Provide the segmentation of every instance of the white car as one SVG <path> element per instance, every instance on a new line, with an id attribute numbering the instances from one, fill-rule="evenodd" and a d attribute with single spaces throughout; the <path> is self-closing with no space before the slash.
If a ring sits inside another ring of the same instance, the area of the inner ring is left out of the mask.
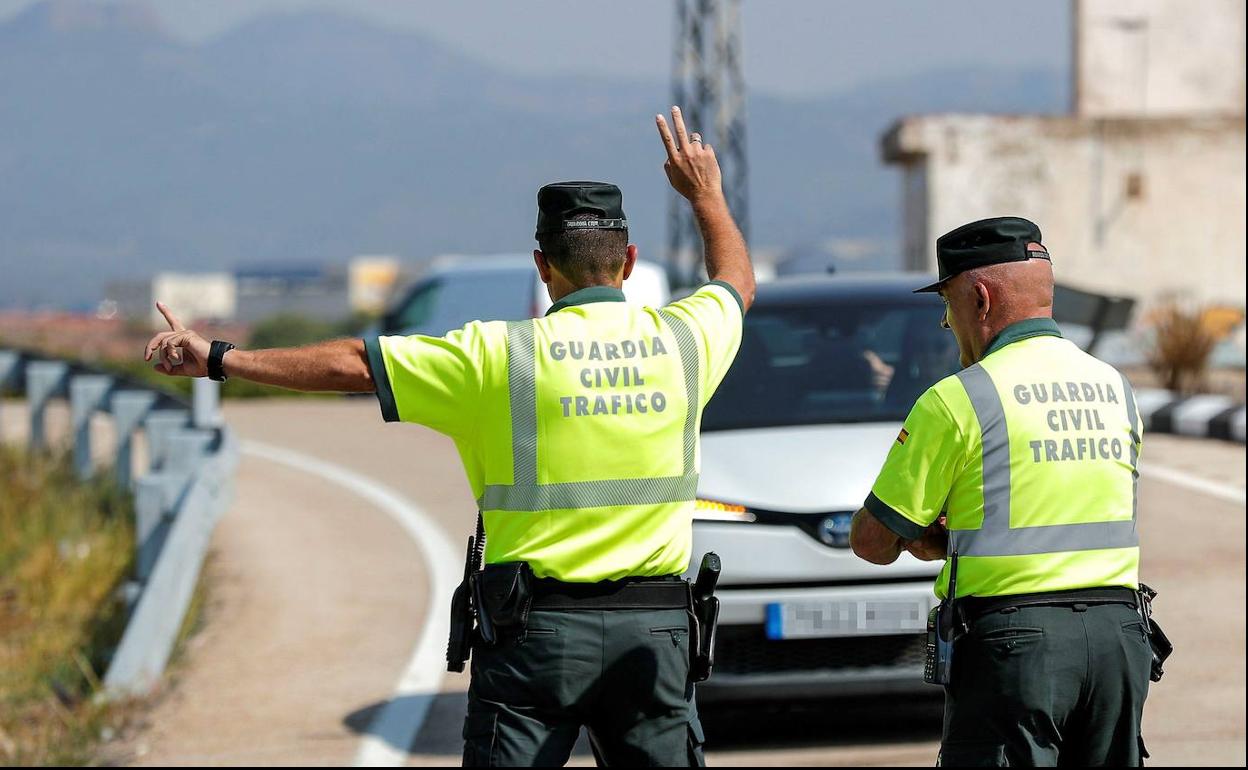
<path id="1" fill-rule="evenodd" d="M 926 277 L 910 274 L 861 277 L 807 276 L 759 285 L 756 302 L 746 318 L 740 354 L 703 415 L 698 513 L 695 517 L 693 572 L 704 552 L 715 551 L 724 564 L 718 591 L 721 609 L 713 675 L 698 688 L 700 701 L 841 696 L 923 688 L 922 671 L 927 613 L 936 602 L 932 587 L 940 562 L 921 562 L 904 553 L 893 565 L 877 566 L 857 558 L 848 547 L 850 518 L 862 505 L 911 405 L 922 391 L 959 367 L 953 334 L 939 326 L 944 306 L 937 295 L 911 293 Z"/>
<path id="2" fill-rule="evenodd" d="M 475 257 L 457 256 L 438 258 L 383 316 L 376 330 L 383 334 L 421 334 L 439 336 L 475 320 L 515 320 L 542 316 L 552 304 L 529 254 L 505 254 Z M 629 279 L 624 282 L 623 289 L 628 302 L 660 308 L 670 300 L 668 277 L 661 266 L 638 260 Z"/>

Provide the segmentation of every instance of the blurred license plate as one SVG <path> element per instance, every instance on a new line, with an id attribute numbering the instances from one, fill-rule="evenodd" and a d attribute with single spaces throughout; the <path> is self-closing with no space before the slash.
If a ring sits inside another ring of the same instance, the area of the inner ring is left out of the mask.
<path id="1" fill-rule="evenodd" d="M 897 596 L 821 601 L 816 600 L 773 603 L 767 605 L 765 629 L 768 639 L 787 639 L 916 633 L 925 632 L 928 611 L 931 605 L 927 596 Z"/>

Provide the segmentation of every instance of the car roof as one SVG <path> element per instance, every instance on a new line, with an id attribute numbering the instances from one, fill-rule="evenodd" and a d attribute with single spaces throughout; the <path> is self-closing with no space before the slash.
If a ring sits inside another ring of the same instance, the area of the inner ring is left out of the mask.
<path id="1" fill-rule="evenodd" d="M 914 272 L 894 272 L 890 273 L 858 273 L 839 275 L 810 274 L 790 276 L 758 284 L 754 306 L 761 307 L 809 304 L 818 301 L 882 301 L 921 304 L 937 301 L 936 294 L 915 294 L 913 290 L 936 281 L 936 276 Z"/>
<path id="2" fill-rule="evenodd" d="M 501 254 L 473 256 L 463 255 L 445 255 L 434 258 L 424 276 L 444 275 L 450 273 L 469 273 L 532 270 L 534 269 L 531 255 L 518 253 L 512 254 Z"/>

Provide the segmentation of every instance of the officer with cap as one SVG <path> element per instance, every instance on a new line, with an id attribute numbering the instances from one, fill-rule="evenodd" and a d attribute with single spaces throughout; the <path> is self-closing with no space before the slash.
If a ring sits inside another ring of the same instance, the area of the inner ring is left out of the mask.
<path id="1" fill-rule="evenodd" d="M 1145 754 L 1139 728 L 1153 660 L 1148 637 L 1147 603 L 1138 591 L 1137 480 L 1142 427 L 1131 386 L 1123 375 L 1064 339 L 1052 318 L 1053 270 L 1038 227 L 1024 218 L 1002 217 L 969 223 L 938 238 L 939 281 L 918 291 L 939 293 L 947 305 L 941 324 L 955 334 L 964 370 L 931 386 L 915 403 L 863 507 L 852 520 L 851 545 L 858 556 L 877 564 L 893 563 L 904 550 L 923 560 L 946 560 L 936 586 L 942 620 L 952 629 L 953 651 L 948 673 L 940 764 L 950 766 L 1140 765 Z"/>
<path id="2" fill-rule="evenodd" d="M 690 202 L 705 244 L 705 266 L 711 281 L 679 301 L 657 310 L 625 304 L 621 286 L 636 262 L 618 187 L 594 181 L 545 185 L 538 194 L 535 265 L 554 303 L 543 319 L 471 323 L 446 335 L 339 340 L 295 349 L 244 351 L 186 330 L 165 306 L 158 305 L 172 328 L 149 341 L 145 357 L 160 354 L 159 370 L 171 375 L 237 377 L 295 389 L 376 392 L 384 419 L 427 425 L 455 439 L 481 515 L 485 566 L 471 581 L 480 639 L 472 646 L 472 677 L 465 727 L 464 765 L 509 766 L 562 765 L 584 726 L 601 763 L 631 765 L 702 765 L 702 739 L 690 673 L 691 589 L 680 577 L 690 564 L 701 412 L 734 359 L 755 285 L 747 248 L 726 204 L 714 151 L 686 129 L 678 108 L 673 108 L 674 136 L 662 115 L 656 117 L 671 185 Z"/>

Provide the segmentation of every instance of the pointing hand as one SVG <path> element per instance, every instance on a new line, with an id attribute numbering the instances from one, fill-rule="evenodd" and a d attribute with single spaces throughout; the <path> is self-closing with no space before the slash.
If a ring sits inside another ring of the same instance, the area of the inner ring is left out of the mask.
<path id="1" fill-rule="evenodd" d="M 192 330 L 186 329 L 167 306 L 157 301 L 156 307 L 170 326 L 170 331 L 158 333 L 148 342 L 144 352 L 144 360 L 151 361 L 155 354 L 159 361 L 153 368 L 167 375 L 174 376 L 203 377 L 207 375 L 207 361 L 210 348 L 210 343 Z"/>

